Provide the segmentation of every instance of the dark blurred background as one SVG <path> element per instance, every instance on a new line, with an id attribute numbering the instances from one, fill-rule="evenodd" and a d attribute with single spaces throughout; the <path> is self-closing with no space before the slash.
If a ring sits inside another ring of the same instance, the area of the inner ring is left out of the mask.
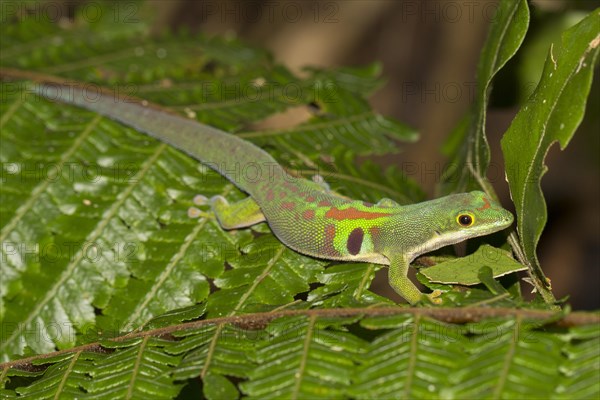
<path id="1" fill-rule="evenodd" d="M 161 1 L 142 2 L 143 15 L 151 16 L 155 33 L 185 29 L 206 34 L 236 36 L 250 44 L 270 50 L 277 61 L 300 75 L 304 66 L 334 67 L 366 65 L 379 60 L 387 83 L 371 97 L 371 103 L 378 112 L 394 117 L 421 132 L 421 141 L 403 148 L 403 153 L 377 159 L 381 165 L 415 162 L 430 170 L 441 167 L 446 160 L 440 152 L 441 145 L 473 100 L 476 65 L 490 23 L 497 8 L 497 1 L 391 0 L 309 1 L 295 0 L 224 1 Z M 558 299 L 570 294 L 570 303 L 577 309 L 600 309 L 600 138 L 600 99 L 596 75 L 585 119 L 566 151 L 560 152 L 556 144 L 545 159 L 550 169 L 541 182 L 548 205 L 549 221 L 539 246 L 539 258 Z M 600 1 L 530 0 L 531 19 L 529 31 L 522 48 L 529 57 L 516 56 L 496 78 L 487 120 L 487 133 L 493 151 L 492 162 L 498 167 L 490 177 L 505 206 L 510 209 L 509 191 L 502 174 L 502 159 L 498 142 L 521 104 L 534 88 L 551 41 L 559 39 L 561 32 L 600 5 Z M 430 196 L 434 196 L 438 175 L 426 174 L 419 181 Z M 376 281 L 384 283 L 376 291 L 385 295 L 385 273 L 379 273 Z"/>

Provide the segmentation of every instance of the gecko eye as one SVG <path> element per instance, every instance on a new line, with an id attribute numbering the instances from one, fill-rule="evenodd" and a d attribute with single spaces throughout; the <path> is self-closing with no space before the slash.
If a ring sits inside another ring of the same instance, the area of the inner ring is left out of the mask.
<path id="1" fill-rule="evenodd" d="M 468 227 L 472 225 L 474 222 L 474 217 L 468 214 L 460 214 L 457 216 L 457 220 L 458 224 L 464 227 Z"/>

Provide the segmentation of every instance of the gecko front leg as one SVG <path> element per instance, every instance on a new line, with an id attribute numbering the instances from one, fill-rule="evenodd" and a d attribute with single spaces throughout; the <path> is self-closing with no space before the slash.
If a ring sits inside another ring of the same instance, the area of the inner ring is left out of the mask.
<path id="1" fill-rule="evenodd" d="M 434 304 L 440 304 L 443 302 L 439 297 L 442 292 L 436 289 L 432 293 L 424 294 L 418 289 L 408 277 L 407 275 L 410 263 L 406 257 L 402 255 L 398 255 L 396 256 L 388 257 L 390 261 L 388 276 L 390 286 L 402 297 L 412 305 L 414 305 L 427 299 Z"/>
<path id="2" fill-rule="evenodd" d="M 408 259 L 404 255 L 401 254 L 388 257 L 390 261 L 388 276 L 390 286 L 402 297 L 412 305 L 416 304 L 422 300 L 424 295 L 419 290 L 407 276 L 409 265 Z"/>

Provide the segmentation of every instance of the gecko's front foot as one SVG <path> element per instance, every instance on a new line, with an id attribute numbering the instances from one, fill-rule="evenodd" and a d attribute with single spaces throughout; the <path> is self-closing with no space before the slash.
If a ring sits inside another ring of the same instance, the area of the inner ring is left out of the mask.
<path id="1" fill-rule="evenodd" d="M 442 292 L 441 290 L 437 289 L 435 289 L 432 293 L 426 294 L 423 295 L 423 299 L 427 298 L 432 304 L 439 305 L 443 303 L 443 300 L 438 296 L 441 296 Z"/>

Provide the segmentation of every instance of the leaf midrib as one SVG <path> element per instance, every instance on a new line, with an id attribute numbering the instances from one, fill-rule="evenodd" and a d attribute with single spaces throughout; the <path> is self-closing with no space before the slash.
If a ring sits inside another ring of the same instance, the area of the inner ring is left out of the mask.
<path id="1" fill-rule="evenodd" d="M 301 385 L 306 368 L 309 350 L 312 339 L 315 324 L 317 319 L 316 315 L 311 315 L 309 318 L 309 322 L 307 327 L 302 350 L 302 354 L 299 367 L 295 375 L 295 382 L 294 387 L 291 394 L 291 399 L 294 400 L 298 399 L 299 394 Z"/>
<path id="2" fill-rule="evenodd" d="M 521 316 L 517 316 L 514 326 L 514 330 L 513 337 L 508 340 L 509 344 L 509 348 L 505 355 L 502 370 L 501 370 L 498 383 L 495 388 L 492 398 L 498 400 L 503 392 L 508 377 L 510 366 L 514 358 L 519 335 L 522 322 Z"/>
<path id="3" fill-rule="evenodd" d="M 409 361 L 407 369 L 407 374 L 406 379 L 404 385 L 404 394 L 403 398 L 411 398 L 410 393 L 411 393 L 413 378 L 415 371 L 417 354 L 418 340 L 419 324 L 420 326 L 421 316 L 419 315 L 415 315 L 413 323 L 413 330 L 411 334 L 411 338 L 409 354 Z"/>

